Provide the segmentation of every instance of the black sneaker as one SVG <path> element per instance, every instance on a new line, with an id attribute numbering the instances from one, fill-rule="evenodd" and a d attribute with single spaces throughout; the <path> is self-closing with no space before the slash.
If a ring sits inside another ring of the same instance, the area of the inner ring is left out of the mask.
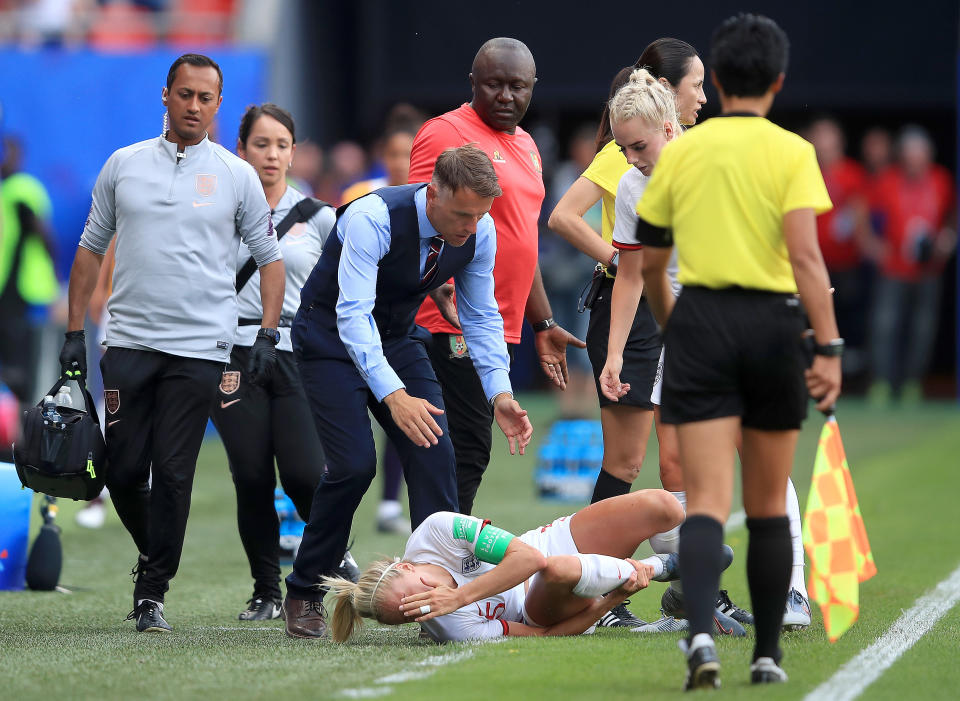
<path id="1" fill-rule="evenodd" d="M 163 604 L 151 600 L 145 599 L 130 612 L 125 620 L 136 620 L 136 627 L 138 632 L 171 632 L 172 628 L 164 619 L 162 615 Z"/>
<path id="2" fill-rule="evenodd" d="M 733 603 L 728 594 L 728 590 L 719 590 L 718 599 L 716 605 L 717 610 L 736 621 L 742 625 L 754 625 L 754 616 L 748 611 L 742 609 Z"/>
<path id="3" fill-rule="evenodd" d="M 627 600 L 622 603 L 614 607 L 598 621 L 597 625 L 601 627 L 621 627 L 633 629 L 647 624 L 646 622 L 636 617 L 626 606 L 631 602 Z"/>
<path id="4" fill-rule="evenodd" d="M 686 618 L 683 596 L 672 587 L 668 587 L 663 593 L 661 599 L 661 610 L 664 615 L 680 619 Z"/>
<path id="5" fill-rule="evenodd" d="M 345 553 L 344 557 L 340 564 L 333 572 L 334 575 L 351 581 L 354 583 L 358 583 L 361 573 L 359 568 L 355 560 L 348 549 Z"/>
<path id="6" fill-rule="evenodd" d="M 281 599 L 268 596 L 258 596 L 256 595 L 247 602 L 247 609 L 239 614 L 239 620 L 243 621 L 264 620 L 274 620 L 282 617 Z"/>
<path id="7" fill-rule="evenodd" d="M 683 639 L 678 642 L 687 659 L 687 673 L 684 687 L 685 691 L 704 688 L 717 690 L 720 686 L 719 672 L 720 666 L 715 647 L 712 642 L 698 646 L 693 652 L 689 652 L 690 641 Z"/>

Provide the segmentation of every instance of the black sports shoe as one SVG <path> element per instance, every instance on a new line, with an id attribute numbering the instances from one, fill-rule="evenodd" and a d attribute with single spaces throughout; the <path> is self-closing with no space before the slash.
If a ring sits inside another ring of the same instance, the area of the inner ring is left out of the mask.
<path id="1" fill-rule="evenodd" d="M 350 580 L 354 583 L 358 582 L 361 574 L 360 570 L 355 560 L 348 549 L 345 553 L 343 559 L 338 567 L 334 569 L 333 574 L 344 579 Z"/>
<path id="2" fill-rule="evenodd" d="M 164 619 L 162 615 L 162 604 L 151 600 L 145 599 L 130 612 L 125 620 L 136 620 L 136 627 L 138 632 L 171 632 L 172 628 Z"/>
<path id="3" fill-rule="evenodd" d="M 268 596 L 258 596 L 256 595 L 247 602 L 247 609 L 239 614 L 239 620 L 243 621 L 264 620 L 274 620 L 282 617 L 281 599 Z"/>
<path id="4" fill-rule="evenodd" d="M 754 616 L 749 612 L 735 605 L 730 598 L 727 590 L 720 589 L 718 599 L 716 603 L 716 607 L 720 612 L 733 619 L 742 625 L 754 625 Z"/>
<path id="5" fill-rule="evenodd" d="M 679 646 L 686 656 L 688 668 L 684 687 L 685 691 L 704 688 L 717 690 L 720 686 L 719 672 L 720 666 L 715 647 L 712 641 L 706 644 L 701 644 L 693 652 L 689 652 L 690 641 L 682 638 L 679 642 Z"/>
<path id="6" fill-rule="evenodd" d="M 601 627 L 613 627 L 636 628 L 640 626 L 646 625 L 646 622 L 636 617 L 626 606 L 631 602 L 626 599 L 624 602 L 614 607 L 598 621 L 597 625 Z"/>

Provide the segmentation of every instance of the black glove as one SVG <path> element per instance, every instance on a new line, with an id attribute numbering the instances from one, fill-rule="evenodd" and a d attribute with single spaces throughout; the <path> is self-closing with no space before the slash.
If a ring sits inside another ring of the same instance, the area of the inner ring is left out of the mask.
<path id="1" fill-rule="evenodd" d="M 61 375 L 66 378 L 78 380 L 86 377 L 87 373 L 85 334 L 83 330 L 66 332 L 64 341 L 59 357 L 61 368 Z"/>
<path id="2" fill-rule="evenodd" d="M 267 338 L 258 337 L 252 346 L 247 371 L 248 377 L 251 382 L 257 384 L 265 384 L 269 379 L 277 362 L 277 354 L 274 342 Z"/>

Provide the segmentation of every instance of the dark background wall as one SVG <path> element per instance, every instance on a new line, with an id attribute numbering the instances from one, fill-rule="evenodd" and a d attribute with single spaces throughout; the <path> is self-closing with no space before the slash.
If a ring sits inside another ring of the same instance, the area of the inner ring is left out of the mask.
<path id="1" fill-rule="evenodd" d="M 871 125 L 918 121 L 933 129 L 943 155 L 953 163 L 955 127 L 951 114 L 955 103 L 955 74 L 959 9 L 956 0 L 931 0 L 864 2 L 819 0 L 746 4 L 734 1 L 654 3 L 632 2 L 589 3 L 581 1 L 473 3 L 429 0 L 414 3 L 385 0 L 357 0 L 353 2 L 306 3 L 303 30 L 312 37 L 310 64 L 316 72 L 314 138 L 324 142 L 347 136 L 363 139 L 376 131 L 385 110 L 396 101 L 408 101 L 436 113 L 470 98 L 467 76 L 475 50 L 489 37 L 504 35 L 525 40 L 537 60 L 539 80 L 528 121 L 547 120 L 569 130 L 571 122 L 597 117 L 614 72 L 637 59 L 646 43 L 660 36 L 676 36 L 693 44 L 707 58 L 711 30 L 724 18 L 741 10 L 764 12 L 778 21 L 791 38 L 791 58 L 787 85 L 771 117 L 787 126 L 798 125 L 824 110 L 841 116 L 855 132 Z M 715 93 L 708 88 L 707 117 L 717 108 Z"/>

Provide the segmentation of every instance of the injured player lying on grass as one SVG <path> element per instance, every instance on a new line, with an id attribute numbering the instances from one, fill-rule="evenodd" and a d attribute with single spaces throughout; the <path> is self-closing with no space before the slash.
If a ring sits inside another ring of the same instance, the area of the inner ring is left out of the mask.
<path id="1" fill-rule="evenodd" d="M 333 640 L 345 641 L 364 617 L 389 625 L 417 622 L 437 642 L 516 636 L 575 635 L 591 631 L 603 614 L 652 581 L 669 581 L 680 576 L 677 554 L 655 555 L 638 561 L 630 559 L 643 541 L 680 523 L 684 515 L 681 504 L 668 492 L 651 488 L 604 500 L 517 537 L 476 517 L 446 512 L 433 513 L 409 537 L 402 560 L 379 560 L 368 566 L 357 584 L 340 578 L 324 578 L 323 583 L 333 595 L 337 606 L 332 618 Z"/>

